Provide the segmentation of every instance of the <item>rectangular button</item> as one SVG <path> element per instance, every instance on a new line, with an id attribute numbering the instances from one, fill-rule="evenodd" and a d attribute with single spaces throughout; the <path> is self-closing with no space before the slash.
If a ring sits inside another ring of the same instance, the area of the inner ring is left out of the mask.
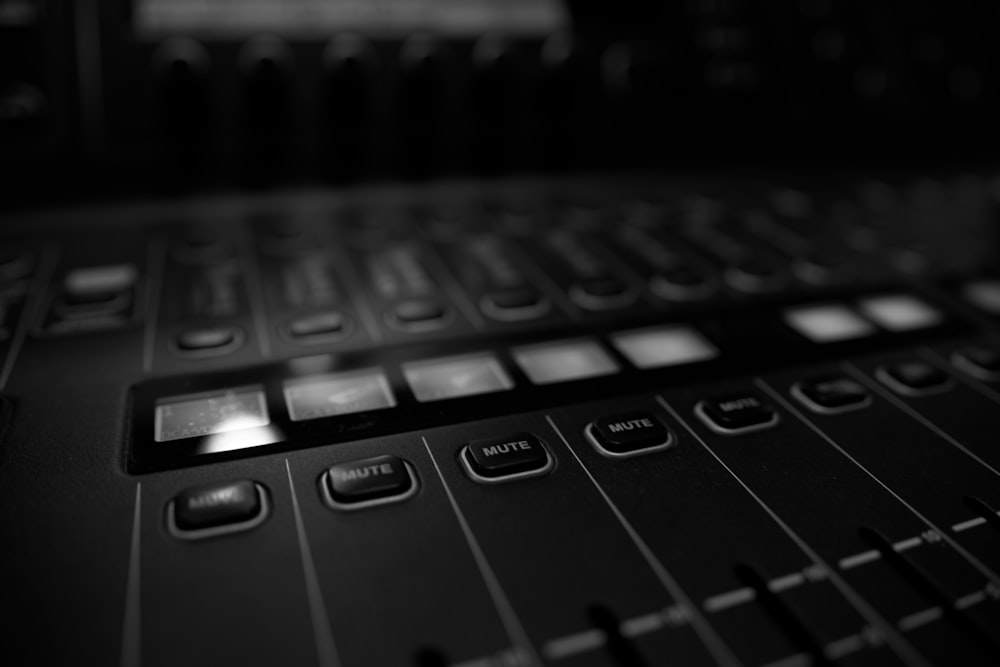
<path id="1" fill-rule="evenodd" d="M 755 392 L 743 394 L 714 397 L 699 402 L 695 409 L 696 415 L 715 432 L 730 435 L 762 430 L 778 424 L 779 419 L 778 415 L 771 406 L 760 398 Z"/>
<path id="2" fill-rule="evenodd" d="M 322 482 L 328 504 L 337 509 L 352 509 L 402 500 L 411 496 L 416 492 L 417 485 L 412 468 L 404 459 L 389 454 L 338 464 L 330 467 L 324 476 Z"/>
<path id="3" fill-rule="evenodd" d="M 191 531 L 251 521 L 261 513 L 262 505 L 254 482 L 245 480 L 241 481 L 196 487 L 184 491 L 174 499 L 174 520 L 177 528 L 184 531 Z"/>
<path id="4" fill-rule="evenodd" d="M 625 457 L 665 449 L 672 444 L 673 438 L 671 433 L 658 418 L 646 411 L 640 411 L 607 416 L 596 419 L 587 429 L 587 434 L 593 444 L 602 455 L 613 457 Z"/>
<path id="5" fill-rule="evenodd" d="M 492 482 L 543 474 L 551 468 L 552 460 L 547 450 L 539 438 L 529 433 L 521 433 L 506 437 L 475 440 L 467 444 L 460 457 L 471 477 L 477 481 Z"/>

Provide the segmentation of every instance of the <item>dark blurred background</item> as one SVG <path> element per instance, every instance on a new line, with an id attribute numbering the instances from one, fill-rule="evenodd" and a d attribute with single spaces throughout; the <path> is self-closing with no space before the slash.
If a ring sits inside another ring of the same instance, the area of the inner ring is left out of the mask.
<path id="1" fill-rule="evenodd" d="M 226 190 L 282 186 L 718 165 L 920 163 L 990 160 L 997 150 L 1000 3 L 929 0 L 646 0 L 396 1 L 158 0 L 0 0 L 0 206 L 11 209 L 55 202 L 140 196 L 149 193 Z"/>

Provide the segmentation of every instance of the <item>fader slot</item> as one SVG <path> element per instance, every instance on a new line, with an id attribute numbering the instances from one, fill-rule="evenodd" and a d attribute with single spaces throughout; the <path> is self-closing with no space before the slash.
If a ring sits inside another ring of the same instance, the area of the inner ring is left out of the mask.
<path id="1" fill-rule="evenodd" d="M 987 628 L 955 609 L 954 602 L 929 575 L 916 565 L 882 535 L 871 528 L 861 527 L 858 534 L 869 544 L 880 552 L 885 560 L 897 571 L 935 608 L 948 619 L 974 643 L 984 655 L 996 657 L 1000 652 L 1000 644 Z M 906 625 L 901 623 L 902 629 L 906 629 Z"/>

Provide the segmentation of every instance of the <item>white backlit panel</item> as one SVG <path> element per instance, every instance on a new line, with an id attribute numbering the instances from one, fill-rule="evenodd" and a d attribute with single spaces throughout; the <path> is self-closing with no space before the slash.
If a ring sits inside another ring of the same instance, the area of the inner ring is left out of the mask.
<path id="1" fill-rule="evenodd" d="M 602 347 L 594 341 L 564 341 L 514 348 L 512 354 L 516 362 L 534 384 L 541 385 L 612 374 L 617 373 L 620 369 L 618 365 Z"/>
<path id="2" fill-rule="evenodd" d="M 869 318 L 885 329 L 895 332 L 900 332 L 926 328 L 938 325 L 944 320 L 941 312 L 918 298 L 907 295 L 892 295 L 862 300 L 860 305 L 861 311 Z"/>
<path id="3" fill-rule="evenodd" d="M 507 390 L 513 388 L 513 383 L 493 355 L 486 354 L 460 357 L 443 358 L 405 364 L 402 368 L 406 379 L 417 400 L 421 402 L 428 402 Z"/>
<path id="4" fill-rule="evenodd" d="M 396 402 L 386 377 L 380 370 L 367 370 L 341 374 L 334 374 L 285 382 L 284 394 L 289 413 L 293 421 L 301 421 L 395 407 Z"/>
<path id="5" fill-rule="evenodd" d="M 874 326 L 851 309 L 842 305 L 819 305 L 790 309 L 784 312 L 785 322 L 814 343 L 827 343 L 866 337 L 874 334 L 876 330 Z"/>
<path id="6" fill-rule="evenodd" d="M 613 345 L 637 368 L 644 369 L 685 364 L 711 359 L 718 356 L 718 350 L 693 328 L 675 326 L 635 330 L 617 333 L 612 336 Z"/>
<path id="7" fill-rule="evenodd" d="M 244 387 L 242 388 L 173 397 L 158 401 L 155 412 L 155 441 L 162 442 L 206 436 L 269 425 L 269 417 L 263 390 L 259 387 Z"/>

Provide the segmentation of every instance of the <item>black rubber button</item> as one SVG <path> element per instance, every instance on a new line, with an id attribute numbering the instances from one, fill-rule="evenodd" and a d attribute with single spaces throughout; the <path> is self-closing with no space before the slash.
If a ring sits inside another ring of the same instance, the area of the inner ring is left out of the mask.
<path id="1" fill-rule="evenodd" d="M 407 496 L 416 488 L 410 467 L 403 459 L 389 454 L 375 457 L 337 464 L 329 468 L 325 477 L 327 489 L 330 497 L 335 503 L 341 505 L 368 504 L 374 501 L 400 500 Z"/>
<path id="2" fill-rule="evenodd" d="M 946 389 L 953 383 L 949 375 L 940 369 L 922 360 L 913 359 L 899 362 L 880 367 L 876 373 L 877 377 L 885 384 L 900 393 L 912 395 L 916 394 L 931 393 Z"/>
<path id="3" fill-rule="evenodd" d="M 180 530 L 196 530 L 249 521 L 257 517 L 262 512 L 262 504 L 255 483 L 251 481 L 238 481 L 197 487 L 186 490 L 174 498 L 174 521 Z"/>
<path id="4" fill-rule="evenodd" d="M 857 381 L 843 376 L 831 376 L 798 382 L 793 388 L 791 393 L 802 403 L 812 410 L 818 412 L 840 412 L 868 405 L 871 400 L 868 390 Z"/>
<path id="5" fill-rule="evenodd" d="M 957 350 L 953 354 L 952 359 L 955 366 L 969 374 L 981 379 L 992 380 L 1000 379 L 1000 349 L 984 345 L 970 345 Z"/>
<path id="6" fill-rule="evenodd" d="M 321 337 L 327 338 L 339 334 L 346 328 L 346 318 L 339 311 L 328 311 L 302 316 L 290 320 L 287 325 L 287 334 L 295 340 L 307 340 L 312 338 Z"/>
<path id="7" fill-rule="evenodd" d="M 516 309 L 529 308 L 537 305 L 541 302 L 541 297 L 537 291 L 531 288 L 523 287 L 517 288 L 507 288 L 494 291 L 490 293 L 488 297 L 494 306 L 500 309 Z"/>
<path id="8" fill-rule="evenodd" d="M 653 276 L 650 281 L 651 289 L 658 295 L 669 300 L 691 300 L 703 298 L 713 293 L 716 285 L 703 273 L 686 265 L 679 265 L 668 269 L 664 270 Z"/>
<path id="9" fill-rule="evenodd" d="M 443 319 L 446 313 L 446 307 L 435 299 L 411 299 L 397 303 L 392 312 L 396 320 L 404 324 L 415 324 Z"/>
<path id="10" fill-rule="evenodd" d="M 198 351 L 215 350 L 226 347 L 235 343 L 238 337 L 238 331 L 230 327 L 213 327 L 211 328 L 193 329 L 178 334 L 176 338 L 176 347 L 182 351 Z"/>
<path id="11" fill-rule="evenodd" d="M 612 455 L 626 455 L 653 449 L 662 449 L 671 444 L 672 434 L 660 420 L 649 412 L 642 411 L 619 414 L 599 418 L 593 422 L 590 433 L 599 448 Z"/>
<path id="12" fill-rule="evenodd" d="M 551 460 L 547 450 L 539 438 L 529 433 L 519 433 L 507 437 L 482 439 L 469 442 L 462 453 L 467 468 L 475 479 L 490 481 L 542 472 L 551 467 Z"/>
<path id="13" fill-rule="evenodd" d="M 726 434 L 734 434 L 764 429 L 778 423 L 778 416 L 774 409 L 754 392 L 750 392 L 743 394 L 738 394 L 715 397 L 701 401 L 695 408 L 696 414 L 714 431 Z"/>

